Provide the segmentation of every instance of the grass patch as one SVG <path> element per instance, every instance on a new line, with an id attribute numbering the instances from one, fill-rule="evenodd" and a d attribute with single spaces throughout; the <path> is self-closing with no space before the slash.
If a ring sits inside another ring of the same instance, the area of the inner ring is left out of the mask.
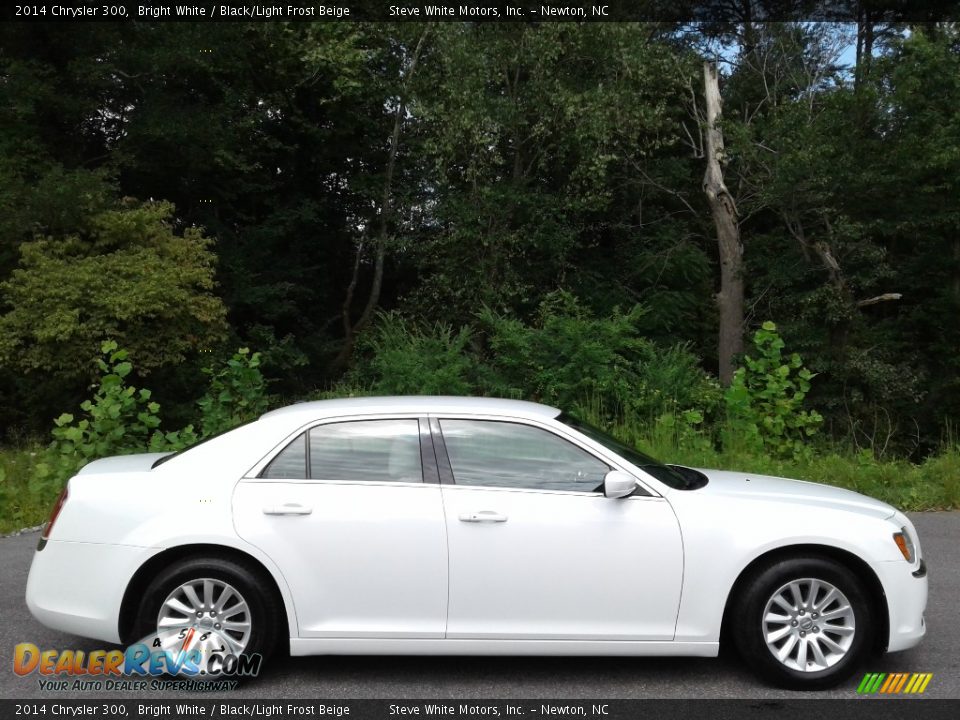
<path id="1" fill-rule="evenodd" d="M 31 481 L 41 450 L 40 445 L 17 448 L 0 449 L 0 534 L 7 534 L 24 528 L 42 524 L 47 518 L 58 491 L 53 491 L 48 488 L 36 489 L 32 486 Z"/>
<path id="2" fill-rule="evenodd" d="M 611 429 L 613 433 L 664 462 L 708 469 L 730 470 L 805 480 L 846 488 L 886 502 L 903 511 L 960 509 L 960 446 L 950 445 L 918 464 L 902 459 L 876 460 L 870 451 L 843 452 L 832 449 L 816 449 L 807 459 L 782 459 L 736 447 L 736 442 L 726 442 L 728 449 L 720 451 L 703 435 L 688 432 L 684 438 L 672 431 L 660 431 L 622 425 Z"/>
<path id="3" fill-rule="evenodd" d="M 756 455 L 700 451 L 680 448 L 670 451 L 660 448 L 651 448 L 650 453 L 656 453 L 667 462 L 698 467 L 741 471 L 813 481 L 850 489 L 886 502 L 902 510 L 932 510 L 960 508 L 960 450 L 954 447 L 917 465 L 904 460 L 875 461 L 871 458 L 842 456 L 835 453 L 816 455 L 805 461 L 778 460 Z"/>

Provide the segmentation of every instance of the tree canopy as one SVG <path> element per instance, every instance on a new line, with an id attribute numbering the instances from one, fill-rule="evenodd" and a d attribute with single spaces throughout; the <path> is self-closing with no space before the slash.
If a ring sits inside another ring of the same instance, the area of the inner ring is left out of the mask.
<path id="1" fill-rule="evenodd" d="M 960 415 L 960 32 L 956 25 L 750 23 L 724 28 L 664 23 L 529 24 L 149 23 L 72 27 L 40 23 L 0 27 L 0 417 L 10 431 L 37 432 L 83 391 L 102 342 L 113 339 L 128 350 L 138 372 L 151 374 L 164 407 L 190 406 L 203 391 L 198 369 L 242 344 L 258 350 L 272 390 L 297 398 L 341 380 L 383 375 L 377 348 L 400 331 L 425 355 L 440 347 L 451 363 L 433 374 L 466 389 L 488 387 L 470 373 L 468 356 L 521 378 L 574 385 L 604 380 L 561 376 L 544 369 L 555 349 L 544 339 L 560 332 L 571 345 L 563 357 L 616 355 L 616 363 L 654 363 L 652 347 L 681 348 L 708 374 L 717 374 L 720 273 L 716 232 L 702 184 L 706 162 L 703 62 L 719 62 L 724 172 L 743 248 L 744 339 L 771 320 L 817 377 L 809 397 L 824 419 L 823 434 L 864 440 L 887 434 L 903 453 L 925 452 Z M 420 373 L 422 358 L 400 352 L 405 373 Z M 632 340 L 603 333 L 629 326 Z"/>

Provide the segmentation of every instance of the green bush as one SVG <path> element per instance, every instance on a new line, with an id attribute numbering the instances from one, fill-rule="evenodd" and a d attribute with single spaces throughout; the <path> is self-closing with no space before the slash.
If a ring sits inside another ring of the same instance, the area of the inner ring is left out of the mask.
<path id="1" fill-rule="evenodd" d="M 0 363 L 9 368 L 32 374 L 36 382 L 49 382 L 48 377 L 75 380 L 88 377 L 89 363 L 103 340 L 115 339 L 125 348 L 142 372 L 177 365 L 226 334 L 225 306 L 213 292 L 216 260 L 211 241 L 193 226 L 178 231 L 173 205 L 164 202 L 137 204 L 131 202 L 92 217 L 83 233 L 35 239 L 20 246 L 20 264 L 0 286 L 0 299 L 5 309 L 0 315 Z"/>
<path id="2" fill-rule="evenodd" d="M 745 441 L 752 449 L 770 452 L 780 456 L 809 457 L 811 450 L 806 440 L 816 433 L 823 419 L 815 410 L 803 410 L 804 400 L 810 389 L 810 381 L 814 376 L 803 364 L 798 354 L 783 355 L 784 342 L 778 334 L 775 323 L 766 321 L 755 334 L 753 340 L 758 357 L 745 356 L 724 396 L 729 426 L 735 435 L 735 441 Z"/>
<path id="3" fill-rule="evenodd" d="M 486 310 L 479 315 L 490 347 L 484 365 L 487 390 L 493 394 L 530 398 L 567 408 L 586 407 L 609 422 L 617 417 L 636 417 L 648 423 L 677 414 L 696 424 L 716 415 L 721 395 L 719 385 L 699 367 L 699 361 L 684 344 L 663 348 L 642 337 L 636 326 L 646 311 L 639 305 L 626 312 L 616 310 L 608 316 L 598 317 L 585 310 L 574 297 L 566 293 L 554 293 L 541 305 L 533 323 L 527 323 Z"/>
<path id="4" fill-rule="evenodd" d="M 486 309 L 480 312 L 475 326 L 456 329 L 441 323 L 430 326 L 419 325 L 395 312 L 383 314 L 361 339 L 356 363 L 337 392 L 355 393 L 357 388 L 373 394 L 470 394 L 530 399 L 567 408 L 586 405 L 610 418 L 634 414 L 652 421 L 665 414 L 684 413 L 684 417 L 702 422 L 717 415 L 721 394 L 718 384 L 699 368 L 698 360 L 684 345 L 662 348 L 640 336 L 636 324 L 645 312 L 641 307 L 600 317 L 589 312 L 571 294 L 560 292 L 550 294 L 529 322 Z"/>
<path id="5" fill-rule="evenodd" d="M 255 419 L 268 410 L 269 400 L 266 391 L 266 382 L 262 373 L 260 353 L 255 352 L 251 354 L 249 348 L 240 348 L 220 369 L 208 367 L 202 370 L 210 379 L 208 390 L 198 403 L 201 415 L 200 422 L 203 437 L 210 437 Z"/>
<path id="6" fill-rule="evenodd" d="M 96 361 L 100 375 L 93 398 L 82 403 L 80 417 L 65 412 L 54 421 L 53 438 L 34 474 L 34 481 L 40 486 L 62 487 L 63 483 L 90 461 L 107 456 L 149 451 L 156 452 L 176 451 L 197 440 L 192 425 L 174 432 L 161 432 L 160 405 L 151 400 L 151 391 L 129 385 L 126 379 L 133 369 L 125 350 L 119 349 L 113 340 L 102 342 L 101 349 L 102 357 Z"/>
<path id="7" fill-rule="evenodd" d="M 648 342 L 639 336 L 635 324 L 644 311 L 638 306 L 626 313 L 616 310 L 608 317 L 594 317 L 569 293 L 557 292 L 549 295 L 543 302 L 531 323 L 484 309 L 478 316 L 488 346 L 483 358 L 485 386 L 489 393 L 510 397 L 522 397 L 567 407 L 590 398 L 601 398 L 610 411 L 619 412 L 636 385 L 636 369 L 648 347 Z"/>
<path id="8" fill-rule="evenodd" d="M 43 454 L 39 445 L 28 445 L 23 447 L 0 449 L 0 534 L 38 525 L 44 520 L 49 512 L 51 503 L 57 492 L 38 492 L 34 480 L 38 458 Z"/>
<path id="9" fill-rule="evenodd" d="M 142 452 L 170 452 L 182 449 L 197 441 L 198 437 L 192 425 L 173 431 L 161 431 L 160 405 L 152 400 L 151 390 L 144 388 L 138 389 L 127 382 L 133 368 L 126 351 L 111 340 L 101 344 L 102 357 L 97 360 L 99 378 L 93 397 L 80 404 L 80 415 L 64 413 L 54 420 L 53 440 L 42 453 L 30 476 L 32 490 L 42 495 L 58 492 L 65 482 L 86 464 L 98 458 Z M 267 409 L 268 402 L 258 354 L 242 348 L 220 369 L 207 368 L 204 372 L 210 377 L 209 389 L 199 403 L 204 438 L 256 418 Z"/>
<path id="10" fill-rule="evenodd" d="M 467 327 L 456 331 L 441 322 L 423 329 L 395 312 L 381 314 L 376 324 L 361 340 L 358 350 L 360 359 L 348 375 L 345 385 L 369 388 L 372 393 L 390 395 L 423 394 L 467 395 L 475 391 L 475 361 L 468 352 L 472 334 Z"/>

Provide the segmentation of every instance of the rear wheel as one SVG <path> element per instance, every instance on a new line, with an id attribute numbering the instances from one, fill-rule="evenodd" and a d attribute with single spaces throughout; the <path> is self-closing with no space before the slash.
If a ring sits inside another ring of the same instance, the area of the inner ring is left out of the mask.
<path id="1" fill-rule="evenodd" d="M 844 566 L 825 558 L 797 559 L 779 561 L 760 570 L 739 593 L 734 611 L 737 619 L 733 636 L 742 657 L 759 675 L 776 684 L 797 689 L 818 689 L 838 684 L 854 672 L 872 646 L 874 619 L 871 604 L 860 581 Z"/>
<path id="2" fill-rule="evenodd" d="M 278 619 L 282 617 L 278 603 L 265 580 L 258 572 L 244 564 L 229 559 L 196 557 L 181 561 L 160 572 L 147 588 L 141 601 L 137 619 L 137 637 L 157 637 L 162 648 L 169 650 L 199 649 L 205 658 L 216 652 L 223 657 L 259 654 L 267 658 L 273 651 L 280 635 Z"/>

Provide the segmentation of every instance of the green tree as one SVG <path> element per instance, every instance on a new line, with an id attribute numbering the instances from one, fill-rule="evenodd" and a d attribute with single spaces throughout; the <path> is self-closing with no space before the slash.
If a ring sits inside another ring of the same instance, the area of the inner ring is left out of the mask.
<path id="1" fill-rule="evenodd" d="M 71 378 L 87 377 L 90 359 L 97 355 L 101 341 L 115 339 L 128 349 L 132 361 L 143 371 L 176 364 L 223 336 L 226 330 L 224 304 L 213 294 L 215 258 L 209 241 L 198 228 L 188 227 L 178 234 L 174 227 L 173 208 L 169 203 L 128 204 L 117 209 L 106 211 L 91 218 L 87 232 L 58 237 L 48 236 L 22 245 L 20 265 L 0 288 L 5 309 L 0 318 L 0 363 L 23 372 Z"/>
<path id="2" fill-rule="evenodd" d="M 469 322 L 478 306 L 530 315 L 548 292 L 565 287 L 584 296 L 602 312 L 646 298 L 645 293 L 681 288 L 671 274 L 648 272 L 651 264 L 675 266 L 665 247 L 681 247 L 676 256 L 696 259 L 688 231 L 671 224 L 675 205 L 689 212 L 669 185 L 688 170 L 673 161 L 686 153 L 681 144 L 684 88 L 676 57 L 657 28 L 636 24 L 442 25 L 437 27 L 420 71 L 411 112 L 420 120 L 429 163 L 425 205 L 431 209 L 415 231 L 418 242 L 410 244 L 422 282 L 408 297 L 413 313 L 428 314 L 430 308 L 441 307 L 458 322 Z M 660 307 L 678 308 L 679 302 L 661 302 L 647 321 L 660 320 Z"/>

